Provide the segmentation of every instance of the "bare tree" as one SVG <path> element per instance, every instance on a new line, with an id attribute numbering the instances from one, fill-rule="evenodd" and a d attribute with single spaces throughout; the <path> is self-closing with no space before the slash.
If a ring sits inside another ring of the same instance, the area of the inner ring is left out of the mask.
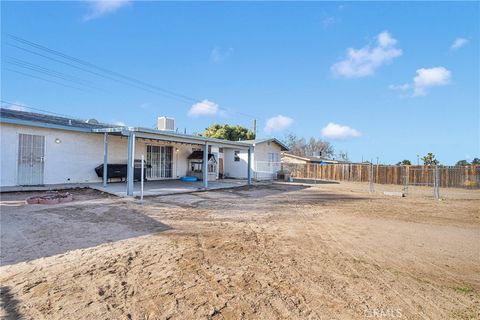
<path id="1" fill-rule="evenodd" d="M 333 156 L 334 152 L 333 146 L 328 142 L 320 139 L 317 139 L 313 137 L 311 137 L 308 142 L 305 146 L 305 151 L 306 155 L 311 156 L 318 154 L 322 157 L 325 158 L 329 158 Z"/>
<path id="2" fill-rule="evenodd" d="M 317 154 L 324 158 L 331 158 L 334 154 L 334 149 L 332 145 L 328 142 L 323 140 L 312 137 L 306 142 L 305 138 L 301 138 L 293 134 L 288 134 L 284 140 L 285 144 L 289 147 L 291 153 L 295 155 L 302 156 L 313 156 Z"/>
<path id="3" fill-rule="evenodd" d="M 349 161 L 348 152 L 340 151 L 339 152 L 337 156 L 337 160 L 338 158 L 339 160 L 348 162 Z"/>

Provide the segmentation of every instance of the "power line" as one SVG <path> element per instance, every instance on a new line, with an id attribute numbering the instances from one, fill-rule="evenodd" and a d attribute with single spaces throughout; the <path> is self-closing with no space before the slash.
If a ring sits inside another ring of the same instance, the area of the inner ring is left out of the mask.
<path id="1" fill-rule="evenodd" d="M 48 79 L 34 75 L 16 70 L 15 70 L 8 68 L 2 67 L 3 70 L 5 70 L 16 73 L 33 78 L 49 82 L 63 86 L 71 88 L 82 91 L 86 91 L 85 90 L 80 88 L 64 84 L 50 79 Z"/>
<path id="2" fill-rule="evenodd" d="M 127 85 L 132 86 L 138 89 L 144 90 L 155 94 L 159 94 L 167 98 L 179 100 L 175 97 L 164 95 L 154 90 L 143 87 L 124 81 L 103 74 L 75 65 L 68 62 L 53 58 L 31 50 L 18 46 L 8 43 L 6 44 L 8 45 L 24 51 L 50 60 L 59 63 L 70 66 L 71 67 L 103 78 Z M 185 102 L 184 100 L 180 100 L 181 102 Z"/>
<path id="3" fill-rule="evenodd" d="M 153 89 L 158 90 L 171 95 L 183 98 L 192 102 L 196 102 L 200 101 L 200 100 L 159 87 L 155 85 L 150 84 L 143 81 L 105 68 L 75 57 L 69 55 L 25 39 L 9 34 L 8 37 L 16 41 L 21 43 L 63 58 L 64 59 L 75 62 L 82 65 L 102 72 L 113 76 L 119 78 L 142 85 Z"/>
<path id="4" fill-rule="evenodd" d="M 6 63 L 12 65 L 33 71 L 41 74 L 60 79 L 73 83 L 87 87 L 92 89 L 103 90 L 98 88 L 90 82 L 80 78 L 63 73 L 53 70 L 36 65 L 16 58 L 7 57 Z"/>
<path id="5" fill-rule="evenodd" d="M 197 103 L 202 101 L 201 99 L 195 98 L 166 89 L 120 73 L 105 68 L 81 59 L 77 58 L 28 40 L 15 36 L 11 34 L 8 34 L 8 37 L 13 40 L 37 49 L 57 56 L 62 58 L 82 65 L 92 69 L 97 70 L 117 78 L 123 79 L 127 81 L 165 93 L 175 97 L 187 100 L 193 102 Z M 254 118 L 261 119 L 263 118 L 249 114 L 222 107 L 218 107 L 224 111 L 233 112 L 245 116 L 249 118 Z"/>

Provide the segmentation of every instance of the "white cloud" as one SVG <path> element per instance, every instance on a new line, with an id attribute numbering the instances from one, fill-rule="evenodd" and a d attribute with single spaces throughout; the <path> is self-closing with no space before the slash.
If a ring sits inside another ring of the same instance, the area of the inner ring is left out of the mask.
<path id="1" fill-rule="evenodd" d="M 218 104 L 215 103 L 206 99 L 202 101 L 194 104 L 193 104 L 188 113 L 188 116 L 192 117 L 205 116 L 214 116 L 220 114 L 221 114 Z"/>
<path id="2" fill-rule="evenodd" d="M 224 49 L 220 47 L 214 47 L 210 53 L 210 61 L 213 63 L 219 63 L 223 62 L 230 57 L 234 50 L 234 49 L 230 47 L 226 49 Z"/>
<path id="3" fill-rule="evenodd" d="M 123 122 L 119 121 L 114 121 L 113 124 L 119 126 L 125 126 L 127 125 Z"/>
<path id="4" fill-rule="evenodd" d="M 276 116 L 268 119 L 265 126 L 264 131 L 268 133 L 279 131 L 281 131 L 287 128 L 292 124 L 294 120 L 291 118 L 286 116 L 280 115 Z"/>
<path id="5" fill-rule="evenodd" d="M 28 107 L 23 103 L 19 102 L 15 102 L 13 103 L 7 104 L 3 106 L 1 107 L 3 108 L 18 111 L 28 111 Z"/>
<path id="6" fill-rule="evenodd" d="M 376 37 L 376 46 L 372 47 L 368 45 L 360 49 L 348 48 L 347 51 L 347 58 L 332 65 L 331 70 L 334 75 L 347 78 L 365 77 L 374 74 L 375 70 L 381 66 L 402 55 L 402 50 L 396 47 L 397 40 L 392 37 L 388 31 L 384 31 Z"/>
<path id="7" fill-rule="evenodd" d="M 469 40 L 465 38 L 464 38 L 459 37 L 455 39 L 450 48 L 451 50 L 455 50 L 460 48 L 468 44 Z"/>
<path id="8" fill-rule="evenodd" d="M 326 127 L 322 128 L 321 133 L 322 137 L 329 139 L 336 140 L 340 140 L 357 137 L 361 135 L 362 134 L 358 131 L 350 127 L 341 125 L 331 122 L 332 123 L 328 123 Z"/>
<path id="9" fill-rule="evenodd" d="M 431 68 L 421 68 L 416 70 L 416 75 L 413 80 L 413 83 L 408 83 L 397 85 L 390 85 L 389 89 L 400 91 L 406 91 L 412 89 L 413 91 L 411 96 L 415 97 L 428 95 L 428 88 L 438 86 L 444 86 L 449 84 L 451 76 L 451 71 L 450 71 L 444 67 L 433 67 Z M 410 92 L 408 95 L 410 96 Z"/>
<path id="10" fill-rule="evenodd" d="M 414 91 L 413 96 L 423 96 L 427 94 L 427 89 L 430 87 L 439 86 L 443 86 L 447 85 L 450 81 L 451 76 L 451 72 L 447 69 L 443 67 L 434 67 L 432 68 L 423 68 L 416 70 L 417 75 L 414 78 Z"/>
<path id="11" fill-rule="evenodd" d="M 90 12 L 83 17 L 83 21 L 89 21 L 98 18 L 107 14 L 115 11 L 127 5 L 132 1 L 128 0 L 94 0 L 92 1 L 88 1 L 90 8 Z"/>

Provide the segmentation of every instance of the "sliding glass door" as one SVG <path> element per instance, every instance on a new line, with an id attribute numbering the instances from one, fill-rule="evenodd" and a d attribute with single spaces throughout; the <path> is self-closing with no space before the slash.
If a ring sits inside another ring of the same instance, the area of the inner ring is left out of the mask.
<path id="1" fill-rule="evenodd" d="M 147 179 L 161 179 L 172 178 L 173 160 L 173 147 L 169 146 L 161 146 L 147 145 Z"/>

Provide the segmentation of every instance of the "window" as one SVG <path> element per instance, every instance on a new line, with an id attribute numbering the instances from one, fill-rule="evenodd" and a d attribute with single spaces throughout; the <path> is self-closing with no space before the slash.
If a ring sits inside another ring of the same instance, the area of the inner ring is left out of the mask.
<path id="1" fill-rule="evenodd" d="M 191 171 L 194 172 L 202 172 L 202 165 L 203 161 L 199 160 L 192 160 L 191 163 Z"/>
<path id="2" fill-rule="evenodd" d="M 210 161 L 208 164 L 208 172 L 211 173 L 216 173 L 216 163 L 214 161 Z"/>
<path id="3" fill-rule="evenodd" d="M 236 150 L 234 152 L 234 161 L 239 162 L 240 160 L 240 155 L 239 157 L 240 151 Z"/>
<path id="4" fill-rule="evenodd" d="M 165 146 L 147 145 L 147 157 L 146 161 L 147 165 L 147 178 L 153 179 L 160 178 L 171 178 L 173 169 L 173 146 Z"/>
<path id="5" fill-rule="evenodd" d="M 268 156 L 268 162 L 271 163 L 276 163 L 280 162 L 280 157 L 279 153 L 269 153 Z"/>

